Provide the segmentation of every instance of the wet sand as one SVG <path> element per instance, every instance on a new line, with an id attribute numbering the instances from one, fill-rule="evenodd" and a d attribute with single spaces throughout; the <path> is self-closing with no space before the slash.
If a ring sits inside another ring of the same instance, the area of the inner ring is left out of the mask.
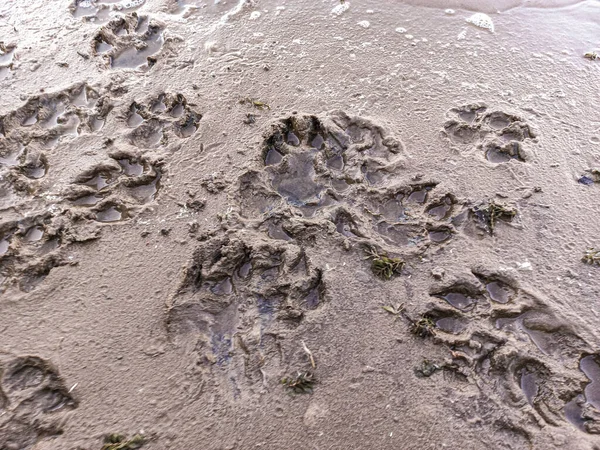
<path id="1" fill-rule="evenodd" d="M 600 447 L 599 255 L 598 197 L 600 193 L 598 61 L 583 54 L 599 51 L 600 1 L 367 1 L 249 0 L 220 2 L 193 0 L 9 2 L 0 5 L 0 449 L 101 449 L 109 435 L 143 436 L 143 449 L 313 449 L 536 448 L 594 449 Z"/>

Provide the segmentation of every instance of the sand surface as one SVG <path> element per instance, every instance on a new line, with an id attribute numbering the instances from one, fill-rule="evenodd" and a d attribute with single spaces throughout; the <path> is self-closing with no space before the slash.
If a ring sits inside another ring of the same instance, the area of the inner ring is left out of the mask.
<path id="1" fill-rule="evenodd" d="M 144 449 L 600 449 L 599 256 L 585 250 L 600 246 L 600 127 L 599 62 L 583 55 L 600 49 L 600 1 L 547 1 L 321 0 L 141 0 L 31 1 L 3 0 L 0 11 L 0 450 L 101 449 L 108 435 L 144 436 Z"/>

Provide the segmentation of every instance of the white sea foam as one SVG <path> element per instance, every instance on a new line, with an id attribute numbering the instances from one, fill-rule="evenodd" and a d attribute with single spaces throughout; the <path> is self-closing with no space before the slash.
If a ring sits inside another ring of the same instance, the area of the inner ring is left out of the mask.
<path id="1" fill-rule="evenodd" d="M 487 29 L 493 33 L 494 31 L 494 25 L 492 19 L 488 15 L 481 13 L 476 13 L 466 19 L 466 21 L 478 27 L 482 28 Z"/>

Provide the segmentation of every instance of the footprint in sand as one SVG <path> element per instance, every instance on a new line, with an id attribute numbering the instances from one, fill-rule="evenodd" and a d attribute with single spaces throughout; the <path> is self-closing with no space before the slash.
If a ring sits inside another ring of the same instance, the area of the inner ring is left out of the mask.
<path id="1" fill-rule="evenodd" d="M 161 22 L 145 16 L 138 16 L 135 12 L 124 16 L 118 16 L 99 29 L 92 39 L 92 54 L 100 58 L 103 62 L 104 67 L 114 69 L 131 69 L 148 70 L 156 63 L 165 42 L 164 33 L 165 25 Z"/>
<path id="2" fill-rule="evenodd" d="M 61 434 L 67 412 L 77 407 L 77 402 L 65 385 L 63 380 L 56 369 L 50 362 L 35 356 L 27 356 L 12 358 L 3 357 L 0 366 L 2 377 L 0 383 L 0 409 L 2 416 L 0 423 L 0 441 L 5 449 L 19 448 L 20 449 L 29 448 L 37 443 L 40 438 Z"/>
<path id="3" fill-rule="evenodd" d="M 478 104 L 471 104 L 449 110 L 447 115 L 449 119 L 444 125 L 444 135 L 454 144 L 462 147 L 475 148 L 482 153 L 486 160 L 493 164 L 505 163 L 512 160 L 524 162 L 532 158 L 524 144 L 536 137 L 532 129 L 521 117 L 500 111 L 489 111 L 486 106 Z"/>

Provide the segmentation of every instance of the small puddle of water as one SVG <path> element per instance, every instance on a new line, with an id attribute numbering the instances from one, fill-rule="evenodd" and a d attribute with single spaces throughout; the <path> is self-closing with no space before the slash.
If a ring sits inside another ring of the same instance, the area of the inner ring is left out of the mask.
<path id="1" fill-rule="evenodd" d="M 8 239 L 6 238 L 2 238 L 4 239 L 0 239 L 0 255 L 2 255 L 6 254 L 9 248 L 10 243 Z"/>
<path id="2" fill-rule="evenodd" d="M 30 228 L 24 237 L 25 241 L 30 242 L 35 242 L 41 240 L 44 234 L 44 229 L 40 226 L 35 226 L 31 228 Z"/>
<path id="3" fill-rule="evenodd" d="M 467 324 L 462 320 L 458 318 L 452 317 L 446 317 L 436 320 L 436 327 L 445 332 L 453 334 L 457 334 L 462 332 L 466 328 Z"/>
<path id="4" fill-rule="evenodd" d="M 178 135 L 183 138 L 187 138 L 193 135 L 197 131 L 198 127 L 198 119 L 196 115 L 189 115 L 186 119 L 183 125 L 176 124 L 176 130 Z"/>
<path id="5" fill-rule="evenodd" d="M 144 203 L 154 200 L 158 191 L 160 188 L 160 183 L 161 175 L 158 173 L 154 179 L 149 183 L 141 185 L 134 187 L 131 191 L 132 195 L 141 202 Z"/>
<path id="6" fill-rule="evenodd" d="M 534 400 L 538 393 L 538 387 L 533 373 L 529 373 L 523 370 L 520 381 L 520 386 L 529 404 L 533 407 Z"/>
<path id="7" fill-rule="evenodd" d="M 344 236 L 356 238 L 358 235 L 352 231 L 356 229 L 356 227 L 354 224 L 349 218 L 344 215 L 339 214 L 335 222 L 336 228 L 337 231 Z"/>
<path id="8" fill-rule="evenodd" d="M 56 127 L 58 125 L 59 117 L 65 113 L 66 109 L 65 105 L 62 103 L 58 103 L 53 107 L 53 111 L 51 116 L 39 124 L 44 128 L 49 129 Z"/>
<path id="9" fill-rule="evenodd" d="M 105 123 L 105 119 L 95 116 L 93 118 L 92 116 L 90 123 L 90 127 L 93 132 L 100 131 L 103 127 Z"/>
<path id="10" fill-rule="evenodd" d="M 409 202 L 422 204 L 426 202 L 427 196 L 427 189 L 423 189 L 415 190 L 408 196 L 408 200 Z"/>
<path id="11" fill-rule="evenodd" d="M 450 199 L 446 198 L 442 204 L 434 206 L 427 210 L 427 213 L 435 219 L 438 220 L 442 220 L 448 217 L 452 209 L 452 204 Z"/>
<path id="12" fill-rule="evenodd" d="M 466 310 L 471 308 L 477 303 L 476 300 L 462 293 L 458 292 L 451 292 L 441 295 L 437 296 L 447 301 L 450 305 L 458 309 L 462 310 Z"/>
<path id="13" fill-rule="evenodd" d="M 288 241 L 292 239 L 290 235 L 283 229 L 281 224 L 278 224 L 271 222 L 268 225 L 268 235 L 273 239 Z"/>
<path id="14" fill-rule="evenodd" d="M 275 165 L 281 162 L 283 158 L 283 155 L 274 148 L 272 146 L 267 152 L 266 156 L 265 157 L 265 166 Z"/>
<path id="15" fill-rule="evenodd" d="M 332 182 L 332 186 L 336 191 L 340 192 L 343 192 L 347 190 L 350 186 L 345 180 L 333 179 L 332 178 L 331 184 Z"/>
<path id="16" fill-rule="evenodd" d="M 114 181 L 113 174 L 106 172 L 99 172 L 95 176 L 88 181 L 81 183 L 88 186 L 93 187 L 98 190 L 100 190 L 112 183 Z"/>
<path id="17" fill-rule="evenodd" d="M 511 288 L 504 283 L 499 281 L 494 281 L 486 284 L 486 289 L 490 297 L 490 299 L 498 303 L 506 304 L 513 298 L 514 292 Z"/>
<path id="18" fill-rule="evenodd" d="M 21 156 L 22 149 L 16 152 L 12 153 L 11 153 L 4 157 L 0 157 L 0 164 L 9 167 L 14 167 L 18 165 L 19 165 L 20 161 L 19 160 L 20 154 Z"/>
<path id="19" fill-rule="evenodd" d="M 184 111 L 184 107 L 182 103 L 177 103 L 172 109 L 170 113 L 171 116 L 175 118 L 181 117 L 183 115 Z"/>
<path id="20" fill-rule="evenodd" d="M 312 139 L 311 143 L 311 147 L 317 149 L 317 150 L 321 150 L 323 147 L 325 142 L 322 136 L 321 135 L 317 135 Z"/>
<path id="21" fill-rule="evenodd" d="M 405 209 L 402 203 L 403 195 L 399 195 L 389 200 L 379 207 L 379 213 L 383 215 L 384 218 L 392 222 L 398 222 L 405 218 Z"/>
<path id="22" fill-rule="evenodd" d="M 305 298 L 304 301 L 308 309 L 315 309 L 320 303 L 320 298 L 319 287 L 317 286 L 311 290 Z"/>
<path id="23" fill-rule="evenodd" d="M 429 231 L 429 238 L 432 242 L 436 243 L 440 243 L 444 242 L 450 238 L 451 234 L 449 231 L 443 231 L 437 230 L 439 231 L 431 230 L 433 231 Z"/>
<path id="24" fill-rule="evenodd" d="M 579 395 L 570 401 L 564 406 L 564 410 L 565 416 L 569 422 L 575 426 L 582 431 L 587 432 L 585 425 L 587 421 L 583 417 L 583 411 L 580 405 L 584 403 L 583 395 Z"/>
<path id="25" fill-rule="evenodd" d="M 315 173 L 314 168 L 313 155 L 309 153 L 304 154 L 288 155 L 289 168 L 287 172 L 281 174 L 277 173 L 274 175 L 272 183 L 274 188 L 290 203 L 296 206 L 302 206 L 308 204 L 317 204 L 320 200 L 320 195 L 324 187 L 314 182 Z"/>
<path id="26" fill-rule="evenodd" d="M 95 46 L 95 50 L 97 54 L 103 54 L 108 52 L 112 50 L 113 46 L 109 44 L 104 41 L 100 40 L 99 42 L 98 40 Z"/>
<path id="27" fill-rule="evenodd" d="M 142 123 L 144 122 L 144 118 L 138 113 L 138 109 L 136 105 L 134 104 L 133 104 L 130 109 L 130 114 L 127 120 L 127 124 L 129 128 L 134 128 L 138 126 Z"/>
<path id="28" fill-rule="evenodd" d="M 230 295 L 233 291 L 233 285 L 231 280 L 232 279 L 228 277 L 218 282 L 213 286 L 210 289 L 214 294 L 219 296 Z"/>
<path id="29" fill-rule="evenodd" d="M 10 65 L 13 61 L 14 53 L 14 49 L 12 49 L 4 53 L 0 53 L 0 65 L 5 66 Z"/>
<path id="30" fill-rule="evenodd" d="M 37 123 L 38 121 L 38 116 L 37 118 L 38 113 L 36 111 L 35 113 L 28 117 L 22 122 L 22 126 L 31 126 Z"/>
<path id="31" fill-rule="evenodd" d="M 117 161 L 122 168 L 124 174 L 128 176 L 140 176 L 144 170 L 144 166 L 138 162 L 134 160 L 126 159 L 121 159 Z"/>
<path id="32" fill-rule="evenodd" d="M 0 80 L 4 80 L 6 78 L 10 75 L 11 71 L 10 67 L 2 66 L 0 66 Z"/>
<path id="33" fill-rule="evenodd" d="M 73 204 L 77 206 L 90 206 L 94 205 L 103 198 L 103 197 L 96 195 L 89 195 L 77 199 L 73 201 Z"/>
<path id="34" fill-rule="evenodd" d="M 590 382 L 585 388 L 584 392 L 587 402 L 594 406 L 600 412 L 600 366 L 595 356 L 596 355 L 590 355 L 583 358 L 580 363 L 580 370 L 586 375 Z"/>
<path id="35" fill-rule="evenodd" d="M 344 161 L 342 156 L 340 155 L 335 155 L 327 160 L 326 164 L 329 168 L 340 171 L 344 169 Z"/>
<path id="36" fill-rule="evenodd" d="M 78 94 L 72 99 L 72 104 L 76 106 L 81 107 L 93 108 L 96 103 L 96 99 L 89 99 L 87 95 L 87 91 L 85 86 L 83 86 Z"/>
<path id="37" fill-rule="evenodd" d="M 122 220 L 126 217 L 125 211 L 126 211 L 123 207 L 111 206 L 99 212 L 96 215 L 96 220 L 100 222 L 114 222 Z"/>
<path id="38" fill-rule="evenodd" d="M 94 6 L 94 2 L 91 0 L 79 0 L 81 1 L 76 1 L 76 5 L 75 9 L 72 14 L 76 18 L 88 17 L 93 16 L 97 13 L 99 9 Z"/>
<path id="39" fill-rule="evenodd" d="M 513 159 L 520 161 L 524 161 L 521 155 L 521 145 L 517 142 L 511 142 L 501 147 L 494 145 L 489 147 L 485 153 L 487 160 L 493 163 L 497 164 L 507 162 Z"/>
<path id="40" fill-rule="evenodd" d="M 164 95 L 159 95 L 158 100 L 153 103 L 151 107 L 151 111 L 155 113 L 160 113 L 165 112 L 167 108 L 165 103 L 164 102 Z"/>
<path id="41" fill-rule="evenodd" d="M 290 130 L 287 134 L 286 142 L 290 145 L 295 146 L 299 146 L 300 144 L 300 140 L 296 134 L 291 131 Z"/>
<path id="42" fill-rule="evenodd" d="M 40 161 L 37 166 L 27 166 L 23 168 L 23 172 L 25 176 L 31 179 L 39 179 L 45 176 L 47 172 L 47 165 Z"/>
<path id="43" fill-rule="evenodd" d="M 246 262 L 238 269 L 238 273 L 239 277 L 243 279 L 247 278 L 250 274 L 252 269 L 252 265 L 250 261 Z"/>

